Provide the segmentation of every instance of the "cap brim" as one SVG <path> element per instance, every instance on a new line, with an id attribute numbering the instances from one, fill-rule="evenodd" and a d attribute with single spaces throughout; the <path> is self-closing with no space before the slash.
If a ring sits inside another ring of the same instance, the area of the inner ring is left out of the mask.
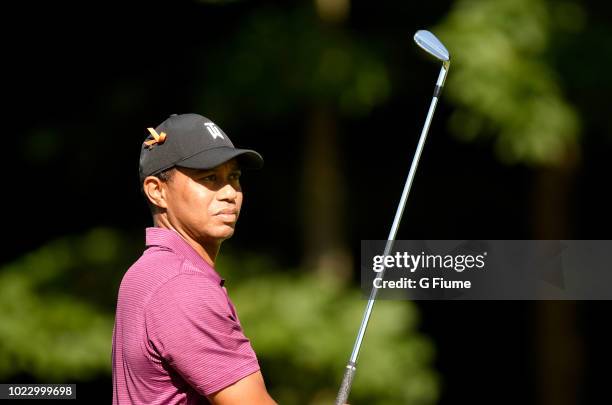
<path id="1" fill-rule="evenodd" d="M 236 157 L 241 168 L 250 169 L 259 169 L 263 167 L 263 159 L 260 154 L 253 150 L 232 148 L 230 147 L 220 147 L 209 150 L 203 151 L 177 163 L 176 166 L 181 167 L 197 169 L 211 169 L 224 163 Z"/>

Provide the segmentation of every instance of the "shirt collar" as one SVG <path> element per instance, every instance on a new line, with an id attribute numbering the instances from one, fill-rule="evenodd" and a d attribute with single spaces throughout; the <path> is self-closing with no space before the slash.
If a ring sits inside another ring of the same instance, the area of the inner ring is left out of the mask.
<path id="1" fill-rule="evenodd" d="M 225 280 L 221 278 L 212 266 L 202 258 L 192 246 L 178 233 L 174 230 L 156 227 L 148 227 L 146 230 L 146 247 L 157 246 L 166 247 L 176 254 L 188 260 L 207 275 L 211 277 L 215 282 L 223 287 Z"/>

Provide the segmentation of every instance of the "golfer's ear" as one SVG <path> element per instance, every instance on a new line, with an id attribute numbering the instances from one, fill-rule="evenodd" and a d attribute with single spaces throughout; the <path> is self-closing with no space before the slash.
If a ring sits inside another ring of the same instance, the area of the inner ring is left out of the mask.
<path id="1" fill-rule="evenodd" d="M 144 179 L 143 186 L 143 191 L 146 197 L 151 203 L 158 207 L 163 208 L 167 208 L 166 197 L 166 190 L 164 186 L 162 181 L 158 178 L 154 176 L 149 176 Z"/>

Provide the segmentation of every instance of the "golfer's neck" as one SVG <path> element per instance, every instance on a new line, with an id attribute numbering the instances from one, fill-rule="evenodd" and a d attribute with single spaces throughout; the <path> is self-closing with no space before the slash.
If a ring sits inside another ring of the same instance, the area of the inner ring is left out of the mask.
<path id="1" fill-rule="evenodd" d="M 177 230 L 177 231 L 204 260 L 214 268 L 216 258 L 220 248 L 220 243 L 213 243 L 199 242 L 193 239 L 182 233 Z"/>
<path id="2" fill-rule="evenodd" d="M 154 221 L 154 226 L 172 230 L 176 232 L 210 265 L 214 268 L 216 258 L 220 248 L 221 243 L 218 241 L 198 241 L 188 235 L 185 231 L 178 227 L 173 226 L 166 218 L 156 218 Z"/>

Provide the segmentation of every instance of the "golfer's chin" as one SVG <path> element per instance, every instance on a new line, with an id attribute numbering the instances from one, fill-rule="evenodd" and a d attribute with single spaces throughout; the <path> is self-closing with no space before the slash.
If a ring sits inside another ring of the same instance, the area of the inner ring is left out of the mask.
<path id="1" fill-rule="evenodd" d="M 221 241 L 229 238 L 234 235 L 234 231 L 235 223 L 222 223 L 215 227 L 215 229 L 210 234 L 216 239 L 221 240 Z"/>

